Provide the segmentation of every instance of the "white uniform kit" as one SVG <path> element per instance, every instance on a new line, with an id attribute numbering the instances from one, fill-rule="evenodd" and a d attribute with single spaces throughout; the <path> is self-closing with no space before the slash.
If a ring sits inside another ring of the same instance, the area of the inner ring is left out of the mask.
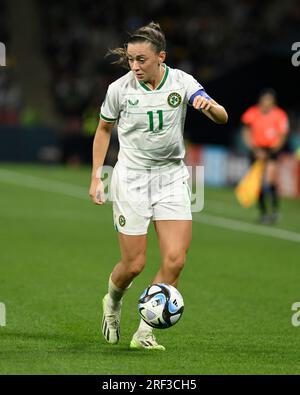
<path id="1" fill-rule="evenodd" d="M 165 70 L 164 75 L 159 85 L 153 91 L 143 82 L 138 81 L 132 70 L 111 84 L 108 89 L 105 99 L 101 107 L 100 117 L 107 122 L 117 122 L 120 148 L 118 160 L 114 170 L 111 182 L 111 194 L 113 202 L 114 221 L 116 229 L 123 234 L 138 235 L 146 234 L 150 219 L 157 220 L 191 220 L 190 190 L 187 181 L 189 174 L 183 160 L 185 153 L 183 135 L 187 104 L 196 92 L 208 97 L 200 84 L 190 75 L 180 70 L 171 68 L 163 64 Z"/>

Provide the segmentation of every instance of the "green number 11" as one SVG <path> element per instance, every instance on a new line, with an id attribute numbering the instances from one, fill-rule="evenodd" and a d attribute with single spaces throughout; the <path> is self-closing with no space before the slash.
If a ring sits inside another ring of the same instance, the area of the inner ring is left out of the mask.
<path id="1" fill-rule="evenodd" d="M 158 120 L 159 122 L 158 127 L 159 128 L 154 130 L 154 118 L 153 111 L 149 111 L 147 112 L 149 119 L 149 128 L 151 132 L 158 132 L 158 131 L 163 129 L 163 111 L 161 110 L 157 110 L 156 112 L 158 115 Z"/>

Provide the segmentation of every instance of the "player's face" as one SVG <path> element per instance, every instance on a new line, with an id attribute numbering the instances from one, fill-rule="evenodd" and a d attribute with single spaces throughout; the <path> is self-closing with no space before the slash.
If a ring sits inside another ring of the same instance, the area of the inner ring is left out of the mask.
<path id="1" fill-rule="evenodd" d="M 127 52 L 128 60 L 130 68 L 134 73 L 139 81 L 147 82 L 152 80 L 156 78 L 160 68 L 160 64 L 165 60 L 165 52 L 157 53 L 151 43 L 147 42 L 143 42 L 139 43 L 129 43 L 127 48 Z"/>
<path id="2" fill-rule="evenodd" d="M 271 110 L 275 104 L 275 99 L 273 95 L 268 93 L 260 97 L 259 101 L 259 105 L 261 109 L 263 112 L 267 112 Z"/>

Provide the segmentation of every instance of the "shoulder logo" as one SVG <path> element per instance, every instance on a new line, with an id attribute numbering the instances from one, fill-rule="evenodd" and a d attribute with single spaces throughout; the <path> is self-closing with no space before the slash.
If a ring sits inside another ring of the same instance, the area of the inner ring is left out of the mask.
<path id="1" fill-rule="evenodd" d="M 138 99 L 134 100 L 136 101 L 128 99 L 128 103 L 133 106 L 136 106 L 138 104 L 139 100 Z"/>
<path id="2" fill-rule="evenodd" d="M 120 215 L 119 218 L 119 223 L 121 227 L 125 226 L 126 222 L 126 220 L 124 216 L 122 215 Z"/>
<path id="3" fill-rule="evenodd" d="M 178 107 L 181 103 L 182 99 L 180 95 L 176 92 L 171 92 L 173 93 L 170 93 L 167 100 L 169 105 L 174 108 Z"/>

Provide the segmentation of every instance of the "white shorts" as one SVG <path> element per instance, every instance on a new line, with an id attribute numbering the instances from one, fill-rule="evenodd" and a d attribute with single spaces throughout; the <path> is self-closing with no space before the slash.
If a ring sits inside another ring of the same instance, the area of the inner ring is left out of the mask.
<path id="1" fill-rule="evenodd" d="M 151 219 L 154 220 L 192 220 L 190 199 L 191 195 L 190 189 L 187 181 L 189 177 L 188 171 L 183 163 L 156 170 L 133 170 L 122 167 L 120 163 L 117 163 L 114 169 L 111 182 L 111 195 L 113 202 L 113 209 L 114 223 L 116 230 L 122 233 L 130 235 L 142 235 L 147 234 L 147 230 Z"/>

